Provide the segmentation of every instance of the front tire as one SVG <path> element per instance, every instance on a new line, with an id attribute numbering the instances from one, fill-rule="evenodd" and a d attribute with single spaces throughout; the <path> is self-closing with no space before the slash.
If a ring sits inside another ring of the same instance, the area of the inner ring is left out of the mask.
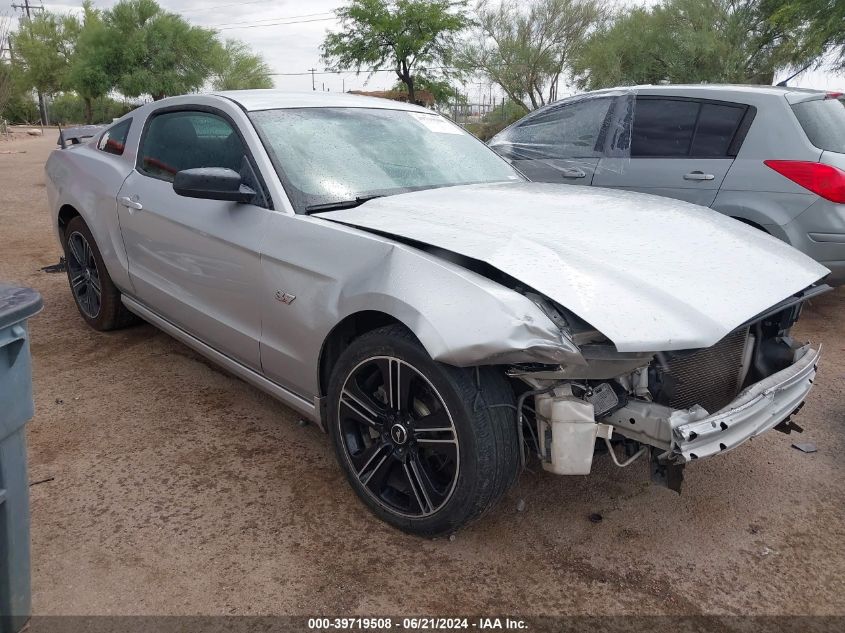
<path id="1" fill-rule="evenodd" d="M 435 362 L 406 328 L 396 325 L 378 329 L 355 339 L 339 358 L 330 380 L 328 397 L 328 426 L 337 457 L 354 491 L 379 518 L 396 527 L 417 535 L 436 536 L 452 532 L 487 512 L 515 481 L 519 463 L 518 442 L 513 391 L 502 373 L 493 368 L 461 369 Z"/>
<path id="2" fill-rule="evenodd" d="M 111 280 L 95 240 L 89 228 L 81 216 L 76 216 L 69 221 L 64 231 L 63 242 L 68 279 L 73 297 L 81 316 L 94 330 L 105 331 L 121 328 L 136 322 L 136 317 L 125 308 L 120 299 L 120 293 Z"/>

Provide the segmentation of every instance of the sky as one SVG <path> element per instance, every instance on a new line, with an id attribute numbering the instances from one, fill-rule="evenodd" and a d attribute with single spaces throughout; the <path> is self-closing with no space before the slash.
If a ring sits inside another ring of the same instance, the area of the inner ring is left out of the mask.
<path id="1" fill-rule="evenodd" d="M 325 73 L 319 54 L 319 48 L 327 31 L 338 28 L 332 11 L 345 3 L 340 0 L 246 0 L 239 2 L 232 0 L 158 0 L 160 5 L 169 11 L 180 14 L 192 23 L 217 30 L 221 38 L 236 38 L 246 42 L 267 61 L 274 73 L 275 87 L 290 91 L 306 91 L 312 89 L 312 78 L 309 69 L 316 69 L 313 79 L 313 85 L 318 90 L 340 91 L 347 90 L 379 90 L 389 88 L 396 82 L 395 75 L 388 72 L 377 73 L 368 80 L 367 75 Z M 790 85 L 830 90 L 845 89 L 845 77 L 822 70 L 807 71 L 792 81 Z M 482 95 L 501 97 L 501 93 L 494 88 L 474 80 L 465 84 L 463 91 L 471 102 L 482 101 Z M 65 0 L 61 2 L 43 2 L 48 10 L 59 12 L 81 12 L 82 0 Z M 24 0 L 0 0 L 0 14 L 20 15 L 19 11 L 12 9 L 11 4 L 22 4 Z M 93 0 L 97 8 L 109 8 L 118 0 Z M 653 4 L 660 0 L 630 0 L 625 4 Z M 31 5 L 40 5 L 42 0 L 30 0 Z M 782 73 L 778 80 L 791 73 Z"/>

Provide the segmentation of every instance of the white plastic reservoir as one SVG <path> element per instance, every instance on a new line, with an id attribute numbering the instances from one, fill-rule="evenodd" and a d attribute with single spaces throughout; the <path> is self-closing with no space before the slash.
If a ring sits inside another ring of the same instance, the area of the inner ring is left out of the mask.
<path id="1" fill-rule="evenodd" d="M 544 469 L 557 474 L 570 475 L 589 474 L 590 472 L 599 425 L 595 421 L 593 405 L 571 395 L 571 391 L 567 386 L 552 393 L 535 396 L 535 410 L 537 415 L 540 446 Z"/>

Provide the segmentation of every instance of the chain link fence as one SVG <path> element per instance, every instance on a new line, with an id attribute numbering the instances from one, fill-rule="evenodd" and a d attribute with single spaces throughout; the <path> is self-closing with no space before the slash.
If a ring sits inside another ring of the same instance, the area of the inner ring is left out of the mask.
<path id="1" fill-rule="evenodd" d="M 526 114 L 523 108 L 509 101 L 493 99 L 489 102 L 474 103 L 464 102 L 454 102 L 449 104 L 447 108 L 442 109 L 441 112 L 462 127 L 482 140 L 487 141 L 500 131 Z"/>

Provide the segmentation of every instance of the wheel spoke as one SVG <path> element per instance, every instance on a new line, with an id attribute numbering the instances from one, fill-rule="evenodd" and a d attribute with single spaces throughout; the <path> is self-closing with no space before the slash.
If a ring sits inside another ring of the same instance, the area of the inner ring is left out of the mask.
<path id="1" fill-rule="evenodd" d="M 79 237 L 74 233 L 68 241 L 68 245 L 70 250 L 73 257 L 79 265 L 81 267 L 84 269 L 85 265 L 85 260 L 83 259 L 83 255 Z"/>
<path id="2" fill-rule="evenodd" d="M 362 424 L 375 428 L 380 429 L 382 425 L 379 419 L 379 414 L 368 406 L 348 390 L 344 389 L 341 394 L 340 405 L 345 408 L 347 416 Z"/>
<path id="3" fill-rule="evenodd" d="M 383 391 L 386 402 L 379 405 L 380 407 L 389 410 L 395 409 L 394 398 L 395 394 L 392 388 L 393 380 L 393 363 L 392 359 L 384 358 L 377 358 L 367 365 L 376 369 L 378 373 L 378 379 L 379 385 Z M 375 383 L 374 377 L 370 375 L 370 381 Z"/>
<path id="4" fill-rule="evenodd" d="M 410 488 L 421 512 L 424 514 L 430 513 L 433 508 L 430 501 L 425 495 L 417 476 L 413 474 L 407 463 L 402 466 L 403 468 Z"/>
<path id="5" fill-rule="evenodd" d="M 445 501 L 445 494 L 439 487 L 434 484 L 425 466 L 423 465 L 418 456 L 414 456 L 409 462 L 410 470 L 414 477 L 414 483 L 418 488 L 423 499 L 429 508 L 428 512 L 434 511 L 438 507 Z"/>
<path id="6" fill-rule="evenodd" d="M 433 439 L 438 437 L 442 439 L 445 437 L 454 439 L 454 430 L 445 410 L 441 409 L 436 412 L 414 421 L 413 426 L 414 434 L 417 439 Z"/>
<path id="7" fill-rule="evenodd" d="M 382 368 L 378 363 L 373 363 L 366 366 L 370 373 L 352 377 L 344 386 L 344 391 L 351 395 L 355 400 L 365 406 L 367 410 L 378 415 L 386 414 L 390 407 L 386 401 L 388 397 L 387 367 Z M 384 402 L 379 399 L 377 393 L 382 386 L 384 390 Z"/>
<path id="8" fill-rule="evenodd" d="M 101 297 L 101 288 L 99 279 L 95 270 L 91 273 L 90 282 L 91 287 L 98 298 Z"/>
<path id="9" fill-rule="evenodd" d="M 445 465 L 451 463 L 457 463 L 458 457 L 458 446 L 456 442 L 449 441 L 443 442 L 429 442 L 427 443 L 418 441 L 417 453 L 423 466 L 435 464 Z"/>
<path id="10" fill-rule="evenodd" d="M 366 471 L 359 475 L 362 484 L 371 490 L 377 496 L 379 496 L 384 487 L 387 480 L 390 475 L 391 467 L 397 463 L 388 450 L 384 450 L 378 452 L 376 457 Z"/>
<path id="11" fill-rule="evenodd" d="M 86 283 L 84 286 L 85 293 L 82 296 L 86 313 L 91 317 L 93 313 L 93 308 L 91 299 L 92 297 L 92 293 L 90 289 L 90 284 Z"/>
<path id="12" fill-rule="evenodd" d="M 372 445 L 362 450 L 356 455 L 350 455 L 350 460 L 356 471 L 358 477 L 363 481 L 364 477 L 370 473 L 383 454 L 387 454 L 387 445 L 381 442 L 374 442 Z"/>
<path id="13" fill-rule="evenodd" d="M 77 291 L 81 289 L 81 287 L 85 284 L 86 280 L 84 274 L 79 274 L 72 278 L 71 283 L 72 288 Z"/>
<path id="14" fill-rule="evenodd" d="M 410 405 L 410 389 L 414 374 L 414 369 L 397 360 L 391 361 L 392 370 L 391 394 L 391 400 L 393 404 L 393 408 L 401 412 L 409 411 Z"/>
<path id="15" fill-rule="evenodd" d="M 80 262 L 86 266 L 91 267 L 92 253 L 90 246 L 87 241 L 83 239 L 82 242 L 82 254 L 84 259 Z"/>

